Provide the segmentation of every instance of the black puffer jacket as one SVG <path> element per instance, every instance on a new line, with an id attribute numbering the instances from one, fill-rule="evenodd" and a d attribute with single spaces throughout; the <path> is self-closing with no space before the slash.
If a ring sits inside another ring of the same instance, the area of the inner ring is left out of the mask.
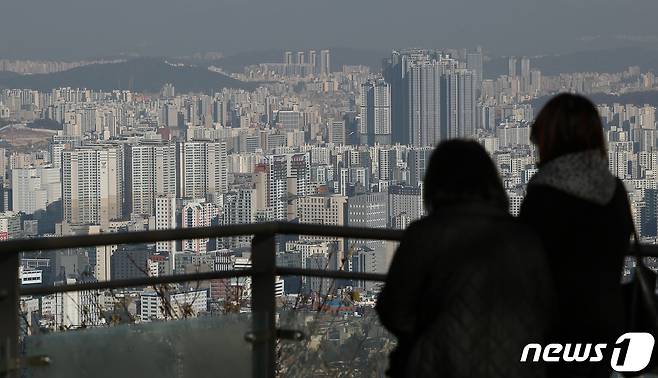
<path id="1" fill-rule="evenodd" d="M 384 326 L 398 338 L 398 348 L 391 354 L 389 375 L 413 377 L 431 376 L 447 377 L 540 377 L 544 375 L 543 364 L 519 362 L 523 346 L 529 343 L 543 343 L 552 297 L 552 288 L 540 243 L 528 229 L 518 223 L 504 211 L 484 204 L 467 204 L 441 208 L 433 214 L 414 223 L 408 228 L 390 267 L 386 284 L 378 299 L 377 310 Z"/>
<path id="2" fill-rule="evenodd" d="M 553 342 L 594 343 L 613 344 L 624 331 L 626 318 L 621 281 L 624 257 L 628 250 L 630 237 L 633 227 L 628 198 L 622 183 L 609 172 L 607 159 L 598 151 L 586 151 L 562 156 L 545 164 L 529 183 L 527 193 L 521 208 L 520 219 L 534 229 L 543 242 L 548 262 L 556 284 L 557 304 L 553 323 L 550 328 L 549 337 Z M 550 365 L 550 377 L 609 377 L 611 373 L 609 362 L 611 358 L 607 357 L 599 364 L 588 363 L 574 364 L 562 363 Z"/>

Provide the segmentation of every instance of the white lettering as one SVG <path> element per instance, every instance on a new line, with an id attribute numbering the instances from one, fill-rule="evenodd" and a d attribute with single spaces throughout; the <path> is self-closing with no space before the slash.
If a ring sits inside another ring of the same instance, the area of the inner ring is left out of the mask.
<path id="1" fill-rule="evenodd" d="M 534 355 L 532 360 L 535 362 L 538 362 L 541 354 L 542 346 L 539 344 L 528 344 L 524 347 L 521 358 L 520 362 L 526 362 L 527 360 L 528 355 L 531 349 L 534 349 Z"/>
<path id="2" fill-rule="evenodd" d="M 540 359 L 546 362 L 575 362 L 580 363 L 588 361 L 591 362 L 599 362 L 603 360 L 607 344 L 595 344 L 587 343 L 563 344 L 553 343 L 549 344 L 544 347 L 540 344 L 534 343 L 526 345 L 522 352 L 520 362 L 527 362 L 532 352 L 532 362 L 539 362 Z M 650 362 L 655 342 L 653 335 L 646 333 L 626 333 L 617 339 L 614 347 L 610 364 L 613 369 L 618 372 L 638 372 L 646 368 Z M 595 354 L 591 356 L 592 346 Z M 622 351 L 626 348 L 625 352 L 622 359 Z"/>
<path id="3" fill-rule="evenodd" d="M 582 362 L 587 360 L 589 356 L 590 351 L 592 344 L 585 344 L 583 354 L 579 356 L 579 352 L 582 344 L 578 343 L 573 346 L 573 354 L 570 354 L 570 350 L 572 349 L 572 344 L 566 344 L 563 355 L 563 360 L 566 362 Z"/>
<path id="4" fill-rule="evenodd" d="M 595 357 L 591 358 L 589 362 L 599 362 L 603 360 L 603 351 L 607 346 L 607 344 L 598 344 L 594 347 L 595 353 Z"/>
<path id="5" fill-rule="evenodd" d="M 542 356 L 544 361 L 549 362 L 559 362 L 560 360 L 559 352 L 562 350 L 563 346 L 560 344 L 550 344 L 545 347 L 545 348 Z M 555 353 L 556 355 L 551 356 L 551 353 Z"/>

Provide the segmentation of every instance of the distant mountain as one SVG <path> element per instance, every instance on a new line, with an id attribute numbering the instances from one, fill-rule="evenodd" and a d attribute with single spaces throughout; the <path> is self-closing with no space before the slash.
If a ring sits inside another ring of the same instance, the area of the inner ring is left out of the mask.
<path id="1" fill-rule="evenodd" d="M 620 72 L 631 66 L 639 66 L 643 71 L 652 70 L 658 73 L 658 50 L 635 47 L 587 51 L 572 53 L 537 57 L 531 58 L 531 67 L 540 69 L 544 75 L 555 75 L 561 73 L 586 72 Z M 497 77 L 508 73 L 508 57 L 492 59 L 484 64 L 484 77 L 493 79 Z"/>
<path id="2" fill-rule="evenodd" d="M 14 72 L 6 71 L 0 71 L 0 82 L 2 82 L 4 80 L 9 80 L 22 76 L 19 74 Z"/>
<path id="3" fill-rule="evenodd" d="M 342 70 L 343 65 L 364 65 L 370 67 L 372 71 L 378 72 L 381 68 L 382 59 L 390 55 L 390 51 L 381 51 L 347 48 L 329 48 L 331 54 L 330 58 L 333 71 L 337 71 Z M 284 50 L 271 50 L 267 51 L 258 51 L 242 53 L 225 57 L 212 63 L 221 67 L 228 72 L 242 72 L 245 66 L 263 63 L 283 63 Z M 294 58 L 297 51 L 304 51 L 308 62 L 308 49 L 289 49 L 293 52 Z M 320 60 L 320 49 L 316 49 L 318 64 Z"/>
<path id="4" fill-rule="evenodd" d="M 0 87 L 37 89 L 46 91 L 53 88 L 62 87 L 84 88 L 107 91 L 117 89 L 151 93 L 159 91 L 165 83 L 172 83 L 175 87 L 177 92 L 206 92 L 217 91 L 223 88 L 240 88 L 250 90 L 255 88 L 257 84 L 239 81 L 225 75 L 210 71 L 203 67 L 187 66 L 174 66 L 166 63 L 164 59 L 156 58 L 138 58 L 121 63 L 101 64 L 95 64 L 55 73 L 47 74 L 21 75 L 5 72 L 0 72 Z"/>
<path id="5" fill-rule="evenodd" d="M 596 104 L 606 104 L 610 105 L 614 103 L 625 104 L 633 104 L 638 106 L 642 106 L 646 104 L 651 106 L 658 107 L 658 91 L 639 91 L 619 95 L 603 94 L 604 93 L 587 95 L 588 98 Z M 531 103 L 536 114 L 553 96 L 545 96 L 532 100 Z"/>

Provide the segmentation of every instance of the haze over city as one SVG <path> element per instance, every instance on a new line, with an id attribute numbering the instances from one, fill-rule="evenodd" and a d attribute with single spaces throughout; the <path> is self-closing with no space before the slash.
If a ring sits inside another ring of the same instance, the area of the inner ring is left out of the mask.
<path id="1" fill-rule="evenodd" d="M 612 0 L 559 0 L 553 1 L 503 0 L 499 1 L 467 0 L 354 1 L 344 0 L 325 1 L 283 0 L 274 2 L 262 0 L 202 0 L 184 1 L 126 0 L 104 1 L 65 0 L 53 2 L 4 0 L 0 14 L 0 56 L 18 58 L 78 59 L 126 54 L 173 56 L 210 51 L 220 51 L 226 54 L 257 50 L 298 49 L 322 46 L 384 51 L 404 47 L 452 48 L 481 45 L 496 55 L 528 55 L 570 52 L 583 49 L 637 46 L 655 46 L 658 36 L 655 27 L 655 16 L 658 12 L 658 4 L 651 0 L 618 1 Z"/>

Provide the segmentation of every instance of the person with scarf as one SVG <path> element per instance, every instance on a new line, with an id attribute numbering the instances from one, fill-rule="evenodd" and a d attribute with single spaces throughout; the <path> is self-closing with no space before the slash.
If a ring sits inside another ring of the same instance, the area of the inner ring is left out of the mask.
<path id="1" fill-rule="evenodd" d="M 527 191 L 519 215 L 522 222 L 534 229 L 542 241 L 556 290 L 556 304 L 548 334 L 549 341 L 556 343 L 604 343 L 611 346 L 624 331 L 626 316 L 621 279 L 625 256 L 628 251 L 633 225 L 627 193 L 621 180 L 611 174 L 602 124 L 596 108 L 590 101 L 580 95 L 560 94 L 549 101 L 540 112 L 531 128 L 531 141 L 538 147 L 538 172 L 528 182 Z M 610 359 L 607 355 L 600 363 L 580 363 L 566 362 L 549 364 L 549 377 L 611 377 Z"/>

